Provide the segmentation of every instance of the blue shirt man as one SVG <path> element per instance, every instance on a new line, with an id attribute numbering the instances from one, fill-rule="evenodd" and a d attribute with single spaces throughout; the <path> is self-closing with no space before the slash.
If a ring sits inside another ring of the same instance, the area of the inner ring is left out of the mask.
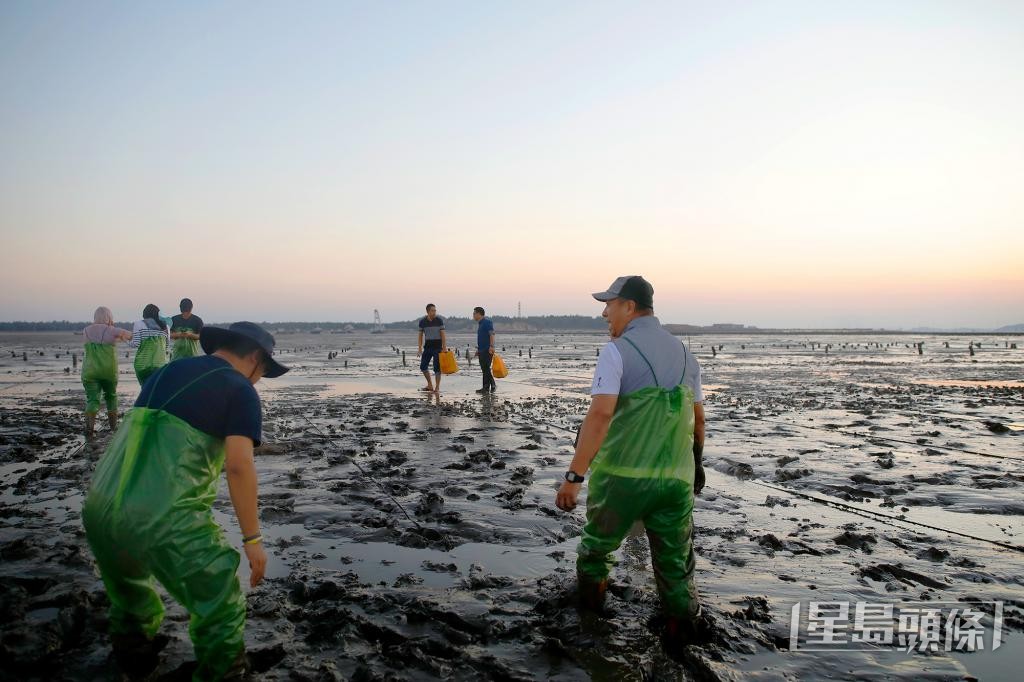
<path id="1" fill-rule="evenodd" d="M 492 393 L 497 389 L 491 370 L 491 366 L 494 353 L 494 345 L 495 333 L 492 321 L 486 317 L 484 308 L 477 306 L 473 312 L 473 319 L 478 322 L 477 339 L 477 356 L 479 360 L 483 377 L 483 387 L 475 392 L 482 394 Z"/>

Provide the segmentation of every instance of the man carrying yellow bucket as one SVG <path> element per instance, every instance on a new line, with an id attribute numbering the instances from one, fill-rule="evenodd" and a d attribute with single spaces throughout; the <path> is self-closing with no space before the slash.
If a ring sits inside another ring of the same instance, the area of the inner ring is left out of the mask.
<path id="1" fill-rule="evenodd" d="M 199 341 L 207 355 L 179 360 L 160 368 L 147 383 L 100 460 L 83 507 L 82 521 L 111 602 L 109 626 L 116 662 L 127 674 L 146 675 L 156 666 L 156 635 L 165 611 L 154 586 L 154 578 L 191 613 L 190 631 L 198 664 L 192 680 L 216 680 L 245 674 L 243 638 L 246 608 L 236 573 L 240 554 L 228 544 L 210 512 L 224 468 L 254 586 L 262 580 L 266 562 L 257 510 L 257 479 L 252 449 L 261 442 L 261 406 L 254 385 L 261 377 L 277 377 L 289 370 L 273 360 L 274 337 L 253 322 L 236 322 L 229 329 L 205 327 Z"/>
<path id="2" fill-rule="evenodd" d="M 556 506 L 567 511 L 574 509 L 585 472 L 591 471 L 586 523 L 578 550 L 577 570 L 581 605 L 600 611 L 603 606 L 613 553 L 636 521 L 643 521 L 650 543 L 654 572 L 666 617 L 665 642 L 670 647 L 692 641 L 700 608 L 693 577 L 692 516 L 694 496 L 705 485 L 702 461 L 704 422 L 699 365 L 678 339 L 665 330 L 653 315 L 653 287 L 640 276 L 618 277 L 607 290 L 592 295 L 605 304 L 604 313 L 612 339 L 602 350 L 593 380 L 591 405 L 581 428 L 572 462 L 557 495 Z"/>

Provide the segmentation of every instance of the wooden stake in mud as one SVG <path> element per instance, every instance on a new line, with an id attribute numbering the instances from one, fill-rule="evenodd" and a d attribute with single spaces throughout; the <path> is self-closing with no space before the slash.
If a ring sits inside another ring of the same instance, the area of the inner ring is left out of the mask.
<path id="1" fill-rule="evenodd" d="M 403 366 L 407 366 L 406 355 L 405 351 L 401 351 Z"/>
<path id="2" fill-rule="evenodd" d="M 77 368 L 77 354 L 72 352 L 73 368 Z"/>

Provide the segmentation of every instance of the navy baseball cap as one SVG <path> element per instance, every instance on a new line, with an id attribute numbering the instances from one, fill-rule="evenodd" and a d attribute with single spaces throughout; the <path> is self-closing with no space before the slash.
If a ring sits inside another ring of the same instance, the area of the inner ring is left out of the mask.
<path id="1" fill-rule="evenodd" d="M 275 342 L 274 337 L 260 326 L 252 322 L 242 321 L 231 324 L 228 328 L 204 326 L 200 333 L 200 343 L 205 354 L 212 354 L 229 341 L 243 337 L 255 342 L 264 351 L 266 371 L 263 376 L 267 378 L 277 378 L 290 370 L 272 358 Z"/>
<path id="2" fill-rule="evenodd" d="M 595 299 L 602 302 L 606 302 L 618 298 L 622 298 L 636 302 L 638 307 L 648 309 L 653 308 L 653 286 L 640 275 L 618 277 L 605 291 L 592 294 Z"/>

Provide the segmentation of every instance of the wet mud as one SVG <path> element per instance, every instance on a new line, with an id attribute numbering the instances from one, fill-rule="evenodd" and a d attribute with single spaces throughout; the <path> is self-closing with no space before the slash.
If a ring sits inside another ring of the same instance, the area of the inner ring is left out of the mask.
<path id="1" fill-rule="evenodd" d="M 421 393 L 415 366 L 403 366 L 395 347 L 409 349 L 406 337 L 280 337 L 285 360 L 297 368 L 286 380 L 258 385 L 264 401 L 265 445 L 257 450 L 261 521 L 270 559 L 266 582 L 249 592 L 246 641 L 258 678 L 267 680 L 588 679 L 1010 679 L 1024 662 L 1024 536 L 1024 389 L 1011 384 L 1024 367 L 1024 355 L 984 340 L 973 358 L 954 349 L 923 356 L 889 338 L 837 339 L 827 355 L 800 339 L 722 338 L 713 358 L 709 340 L 691 342 L 704 367 L 708 415 L 707 488 L 695 506 L 697 581 L 704 609 L 700 641 L 669 657 L 661 646 L 658 602 L 645 536 L 637 528 L 618 553 L 605 615 L 575 610 L 575 548 L 584 523 L 583 504 L 572 514 L 555 509 L 553 499 L 582 413 L 600 336 L 506 336 L 510 376 L 493 396 L 478 397 L 479 369 L 444 378 L 440 397 Z M 87 444 L 81 436 L 82 388 L 63 369 L 76 340 L 69 335 L 0 338 L 0 675 L 20 679 L 117 679 L 109 657 L 105 595 L 79 523 L 82 497 L 109 433 Z M 826 654 L 791 650 L 790 615 L 793 605 L 811 601 L 1004 601 L 1004 643 L 998 652 L 909 654 L 892 646 Z M 154 679 L 188 679 L 192 657 L 185 612 L 168 599 L 164 649 Z M 240 540 L 224 485 L 214 510 L 231 543 Z M 121 403 L 128 405 L 138 389 L 122 358 Z"/>

